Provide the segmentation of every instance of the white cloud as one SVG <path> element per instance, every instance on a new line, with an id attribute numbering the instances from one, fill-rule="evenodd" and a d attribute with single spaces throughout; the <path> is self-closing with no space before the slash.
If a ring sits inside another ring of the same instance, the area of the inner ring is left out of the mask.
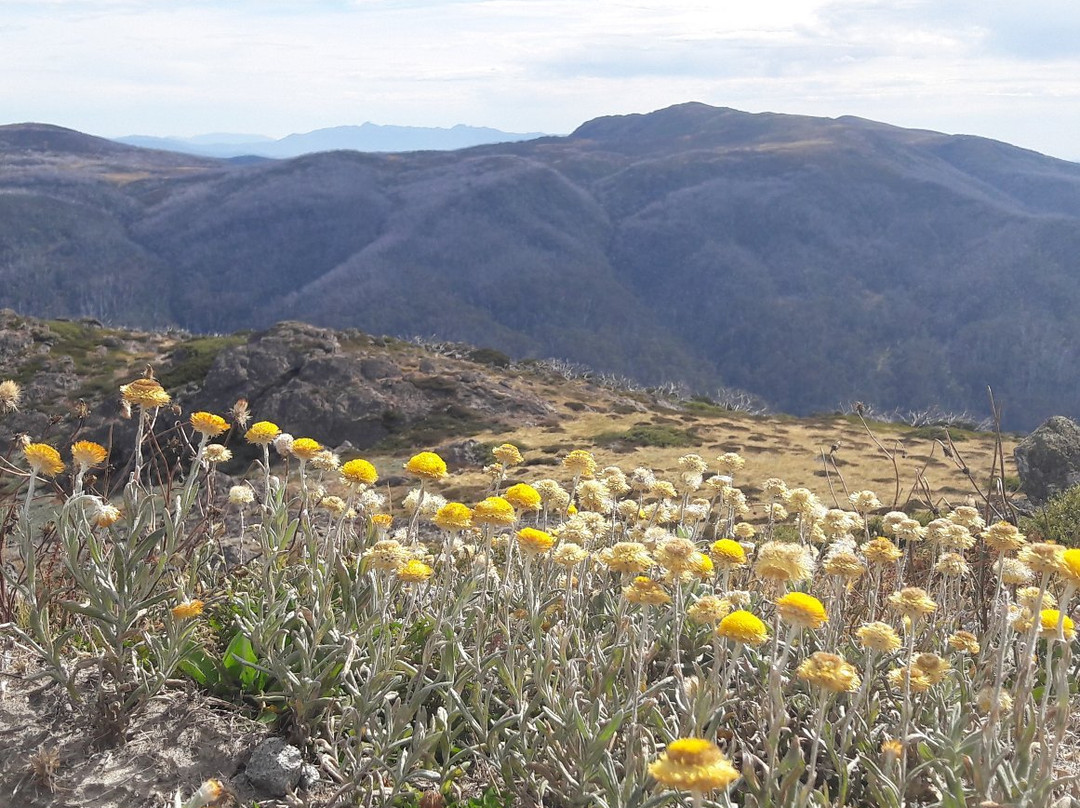
<path id="1" fill-rule="evenodd" d="M 1059 0 L 1020 4 L 990 0 L 833 0 L 739 3 L 667 0 L 236 0 L 228 2 L 162 2 L 158 0 L 0 0 L 0 72 L 20 80 L 0 83 L 0 107 L 11 120 L 45 120 L 101 134 L 191 134 L 207 131 L 258 131 L 274 135 L 366 120 L 384 123 L 447 125 L 462 122 L 514 130 L 568 131 L 584 120 L 601 114 L 644 111 L 691 99 L 748 109 L 828 115 L 856 114 L 905 125 L 980 133 L 1070 157 L 1080 157 L 1069 133 L 1080 120 L 1080 4 Z"/>

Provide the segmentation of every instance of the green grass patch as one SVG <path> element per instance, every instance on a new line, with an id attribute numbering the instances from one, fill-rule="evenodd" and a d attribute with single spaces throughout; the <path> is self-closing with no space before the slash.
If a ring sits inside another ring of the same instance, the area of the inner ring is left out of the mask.
<path id="1" fill-rule="evenodd" d="M 451 405 L 410 423 L 395 411 L 390 410 L 383 414 L 382 423 L 392 433 L 379 441 L 374 448 L 379 451 L 394 452 L 438 445 L 452 438 L 469 437 L 485 431 L 495 431 L 503 429 L 504 425 L 465 407 L 458 405 Z"/>
<path id="2" fill-rule="evenodd" d="M 169 363 L 158 375 L 160 383 L 168 390 L 178 388 L 188 384 L 202 382 L 205 378 L 218 354 L 225 349 L 242 345 L 247 341 L 246 335 L 237 334 L 225 336 L 195 337 L 177 346 L 168 356 Z"/>
<path id="3" fill-rule="evenodd" d="M 647 447 L 671 448 L 678 447 L 690 447 L 700 443 L 700 438 L 693 429 L 684 429 L 663 425 L 652 425 L 646 426 L 638 425 L 623 431 L 612 431 L 600 433 L 593 438 L 593 443 L 598 446 L 608 447 L 619 444 Z"/>
<path id="4" fill-rule="evenodd" d="M 969 440 L 975 433 L 959 428 L 948 428 L 936 425 L 927 425 L 910 430 L 903 435 L 903 439 L 911 439 L 915 438 L 929 440 L 939 440 L 947 445 L 949 436 L 951 436 L 953 442 L 963 442 Z"/>
<path id="5" fill-rule="evenodd" d="M 1051 541 L 1072 547 L 1080 544 L 1080 484 L 1057 494 L 1052 497 L 1030 517 L 1022 517 L 1019 526 L 1022 532 L 1027 533 L 1030 541 Z"/>

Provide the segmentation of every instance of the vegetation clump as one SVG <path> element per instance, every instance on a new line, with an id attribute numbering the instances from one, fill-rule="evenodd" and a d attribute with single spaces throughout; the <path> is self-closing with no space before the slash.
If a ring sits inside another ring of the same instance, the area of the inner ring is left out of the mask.
<path id="1" fill-rule="evenodd" d="M 603 432 L 595 436 L 594 443 L 598 446 L 611 446 L 617 444 L 644 447 L 689 447 L 695 445 L 699 439 L 692 430 L 682 429 L 665 425 L 638 425 L 623 431 L 611 431 Z"/>
<path id="2" fill-rule="evenodd" d="M 51 683 L 103 744 L 118 744 L 141 714 L 181 679 L 239 710 L 255 711 L 301 748 L 325 775 L 317 805 L 441 805 L 469 793 L 474 805 L 643 806 L 889 806 L 986 803 L 1044 805 L 1076 790 L 1059 768 L 1070 745 L 1075 628 L 1070 615 L 1080 590 L 1080 551 L 1026 537 L 994 496 L 932 514 L 925 524 L 885 505 L 873 490 L 851 491 L 828 507 L 818 493 L 771 477 L 750 491 L 742 455 L 683 453 L 671 474 L 603 465 L 590 450 L 572 446 L 542 480 L 530 477 L 528 449 L 502 440 L 491 447 L 482 496 L 450 502 L 452 472 L 436 451 L 418 451 L 382 469 L 364 458 L 339 456 L 314 437 L 297 437 L 245 410 L 181 414 L 162 380 L 146 376 L 118 388 L 137 425 L 127 485 L 111 500 L 91 473 L 108 463 L 108 449 L 89 441 L 24 440 L 0 465 L 11 487 L 6 545 L 11 561 L 0 567 L 0 629 L 38 664 L 26 677 Z M 226 491 L 216 490 L 231 446 L 248 445 L 255 458 L 248 477 Z M 663 445 L 694 438 L 690 430 L 640 425 L 626 432 Z M 184 805 L 214 804 L 226 793 L 225 783 L 207 779 Z M 4 382 L 0 418 L 26 406 L 17 384 Z M 392 472 L 408 490 L 391 501 L 380 481 Z M 62 791 L 63 773 L 41 763 L 39 779 Z"/>

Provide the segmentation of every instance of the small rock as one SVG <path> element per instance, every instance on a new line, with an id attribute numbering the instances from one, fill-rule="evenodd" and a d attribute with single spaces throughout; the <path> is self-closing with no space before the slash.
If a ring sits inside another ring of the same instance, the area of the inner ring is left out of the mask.
<path id="1" fill-rule="evenodd" d="M 1044 502 L 1054 495 L 1080 483 L 1080 424 L 1064 416 L 1052 416 L 1021 442 L 1014 451 L 1014 455 L 1023 490 L 1030 500 L 1036 503 Z"/>
<path id="2" fill-rule="evenodd" d="M 290 789 L 295 789 L 300 781 L 304 769 L 301 751 L 296 747 L 289 744 L 282 738 L 270 737 L 261 742 L 252 752 L 244 773 L 254 788 L 270 796 L 277 797 L 285 796 Z"/>
<path id="3" fill-rule="evenodd" d="M 319 771 L 317 767 L 309 763 L 304 763 L 301 768 L 301 774 L 299 782 L 301 787 L 305 790 L 310 790 L 319 782 L 320 778 Z"/>

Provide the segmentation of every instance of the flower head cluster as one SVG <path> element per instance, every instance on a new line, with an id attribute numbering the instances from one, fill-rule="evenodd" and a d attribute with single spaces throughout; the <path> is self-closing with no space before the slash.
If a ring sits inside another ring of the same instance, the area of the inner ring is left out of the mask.
<path id="1" fill-rule="evenodd" d="M 472 510 L 462 503 L 456 502 L 450 502 L 440 507 L 433 518 L 433 522 L 441 529 L 452 531 L 468 529 L 472 527 Z"/>
<path id="2" fill-rule="evenodd" d="M 508 468 L 518 465 L 524 462 L 523 456 L 517 446 L 509 443 L 505 443 L 491 450 L 496 459 L 503 467 Z"/>
<path id="3" fill-rule="evenodd" d="M 729 569 L 747 565 L 746 553 L 742 546 L 735 540 L 726 538 L 715 541 L 710 548 L 710 554 L 714 562 L 722 569 Z"/>
<path id="4" fill-rule="evenodd" d="M 47 444 L 39 443 L 30 443 L 23 448 L 24 457 L 31 468 L 35 473 L 50 477 L 54 477 L 63 472 L 65 467 L 59 452 L 53 447 Z"/>
<path id="5" fill-rule="evenodd" d="M 705 595 L 699 599 L 687 609 L 687 615 L 692 622 L 704 625 L 716 625 L 731 612 L 732 608 L 729 601 L 716 595 Z"/>
<path id="6" fill-rule="evenodd" d="M 501 497 L 493 496 L 485 499 L 476 505 L 473 510 L 472 521 L 477 525 L 505 526 L 513 524 L 518 519 L 511 503 Z"/>
<path id="7" fill-rule="evenodd" d="M 20 385 L 14 380 L 5 380 L 0 383 L 0 413 L 5 413 L 17 411 L 21 399 L 22 389 Z"/>
<path id="8" fill-rule="evenodd" d="M 629 586 L 624 587 L 623 594 L 627 601 L 635 604 L 655 606 L 669 603 L 671 599 L 667 592 L 660 583 L 644 576 L 637 576 Z"/>
<path id="9" fill-rule="evenodd" d="M 395 539 L 383 539 L 376 542 L 365 554 L 369 567 L 375 570 L 396 573 L 406 565 L 411 557 L 410 552 Z"/>
<path id="10" fill-rule="evenodd" d="M 770 583 L 796 583 L 810 578 L 813 573 L 815 562 L 812 551 L 802 544 L 771 541 L 760 546 L 753 572 L 760 578 Z"/>
<path id="11" fill-rule="evenodd" d="M 901 643 L 900 637 L 892 626 L 883 622 L 871 622 L 860 626 L 856 631 L 856 636 L 859 644 L 863 647 L 874 651 L 886 653 L 894 651 L 900 647 Z"/>
<path id="12" fill-rule="evenodd" d="M 397 578 L 404 583 L 422 583 L 428 580 L 432 576 L 433 572 L 432 568 L 418 559 L 413 558 L 407 561 L 400 567 L 396 571 Z"/>
<path id="13" fill-rule="evenodd" d="M 519 548 L 528 556 L 536 556 L 544 554 L 551 550 L 555 540 L 549 533 L 532 527 L 525 527 L 518 531 L 516 535 Z"/>
<path id="14" fill-rule="evenodd" d="M 845 661 L 842 656 L 826 652 L 819 651 L 814 653 L 800 664 L 797 670 L 798 677 L 812 685 L 835 693 L 850 692 L 857 690 L 860 684 L 860 679 L 853 665 Z"/>
<path id="15" fill-rule="evenodd" d="M 71 448 L 72 460 L 77 469 L 84 470 L 101 465 L 107 457 L 107 450 L 101 445 L 91 441 L 76 441 Z"/>
<path id="16" fill-rule="evenodd" d="M 346 462 L 341 466 L 339 471 L 342 481 L 353 488 L 365 485 L 372 485 L 378 481 L 378 472 L 370 462 L 361 458 L 356 458 Z"/>
<path id="17" fill-rule="evenodd" d="M 178 620 L 184 620 L 196 617 L 202 614 L 204 609 L 204 604 L 202 600 L 195 599 L 186 600 L 172 608 L 171 612 L 174 618 Z"/>
<path id="18" fill-rule="evenodd" d="M 888 597 L 888 605 L 905 617 L 914 621 L 920 618 L 933 613 L 937 609 L 937 605 L 921 587 L 906 587 Z"/>
<path id="19" fill-rule="evenodd" d="M 642 573 L 654 565 L 654 561 L 647 551 L 645 546 L 638 542 L 619 542 L 614 545 L 599 551 L 598 560 L 613 571 L 623 573 Z"/>
<path id="20" fill-rule="evenodd" d="M 777 611 L 783 621 L 798 628 L 817 629 L 826 623 L 828 619 L 826 611 L 821 601 L 814 596 L 801 592 L 793 591 L 782 596 L 776 601 Z"/>
<path id="21" fill-rule="evenodd" d="M 444 460 L 437 454 L 433 452 L 422 452 L 413 456 L 405 465 L 405 470 L 415 476 L 425 480 L 438 481 L 448 476 L 447 466 Z"/>
<path id="22" fill-rule="evenodd" d="M 519 483 L 508 488 L 504 494 L 504 498 L 517 509 L 524 511 L 537 511 L 541 509 L 542 505 L 542 498 L 538 491 L 530 485 L 523 483 Z"/>
<path id="23" fill-rule="evenodd" d="M 768 632 L 764 623 L 756 616 L 750 612 L 743 610 L 735 610 L 721 620 L 716 630 L 718 635 L 730 640 L 748 645 L 757 646 L 765 642 L 768 637 Z"/>
<path id="24" fill-rule="evenodd" d="M 274 441 L 281 432 L 280 428 L 274 423 L 267 421 L 255 422 L 245 433 L 245 439 L 248 443 L 258 445 L 267 445 Z"/>
<path id="25" fill-rule="evenodd" d="M 120 387 L 121 397 L 125 403 L 146 408 L 153 408 L 168 405 L 171 399 L 168 393 L 162 388 L 161 384 L 152 378 L 140 378 Z"/>
<path id="26" fill-rule="evenodd" d="M 227 421 L 220 416 L 207 412 L 200 411 L 191 415 L 190 419 L 190 423 L 193 429 L 197 432 L 208 437 L 214 437 L 226 431 L 229 427 Z"/>
<path id="27" fill-rule="evenodd" d="M 596 462 L 592 454 L 585 450 L 577 449 L 568 453 L 562 462 L 563 468 L 576 477 L 584 479 L 592 478 L 595 474 L 597 467 Z"/>
<path id="28" fill-rule="evenodd" d="M 715 743 L 701 738 L 681 738 L 671 742 L 658 759 L 649 765 L 649 772 L 660 784 L 673 788 L 699 793 L 726 788 L 739 778 L 739 773 Z"/>

